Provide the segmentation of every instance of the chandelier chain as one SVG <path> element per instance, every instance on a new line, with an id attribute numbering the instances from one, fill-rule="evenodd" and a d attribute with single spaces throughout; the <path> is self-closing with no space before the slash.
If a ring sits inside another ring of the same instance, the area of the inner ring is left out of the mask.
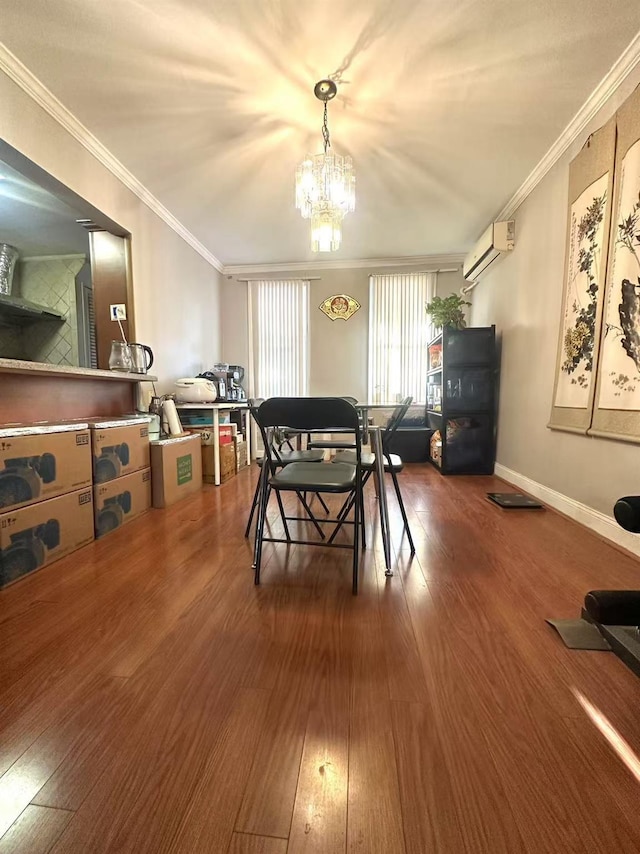
<path id="1" fill-rule="evenodd" d="M 327 103 L 325 100 L 324 107 L 324 117 L 323 121 L 322 134 L 324 142 L 324 151 L 326 155 L 326 153 L 331 144 L 328 126 L 328 112 Z"/>

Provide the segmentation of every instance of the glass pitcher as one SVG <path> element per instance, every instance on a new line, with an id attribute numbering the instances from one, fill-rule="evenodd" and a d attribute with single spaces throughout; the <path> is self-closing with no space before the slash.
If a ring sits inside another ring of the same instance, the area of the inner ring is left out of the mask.
<path id="1" fill-rule="evenodd" d="M 132 372 L 132 359 L 129 345 L 121 341 L 112 341 L 111 350 L 109 361 L 109 369 L 115 371 L 128 372 Z"/>

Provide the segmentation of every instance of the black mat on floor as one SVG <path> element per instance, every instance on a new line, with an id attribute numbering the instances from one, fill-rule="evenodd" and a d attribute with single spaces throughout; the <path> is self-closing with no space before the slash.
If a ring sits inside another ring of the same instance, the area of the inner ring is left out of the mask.
<path id="1" fill-rule="evenodd" d="M 529 496 L 520 493 L 512 492 L 508 493 L 487 493 L 488 498 L 499 506 L 505 509 L 542 509 L 544 506 Z"/>
<path id="2" fill-rule="evenodd" d="M 595 625 L 582 619 L 568 619 L 560 620 L 546 619 L 547 623 L 556 629 L 566 646 L 571 649 L 608 651 L 612 648 Z"/>

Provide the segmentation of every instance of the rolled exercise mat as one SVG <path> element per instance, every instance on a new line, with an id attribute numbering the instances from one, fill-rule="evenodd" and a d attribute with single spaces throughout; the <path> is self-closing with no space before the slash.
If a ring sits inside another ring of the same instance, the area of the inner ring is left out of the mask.
<path id="1" fill-rule="evenodd" d="M 172 436 L 180 436 L 184 433 L 180 419 L 177 412 L 175 402 L 171 399 L 167 399 L 163 401 L 163 410 L 164 420 L 168 428 L 167 432 Z"/>
<path id="2" fill-rule="evenodd" d="M 603 625 L 628 626 L 640 626 L 640 590 L 595 590 L 587 593 L 584 602 L 585 609 L 590 618 Z"/>
<path id="3" fill-rule="evenodd" d="M 617 500 L 614 506 L 614 516 L 618 524 L 624 529 L 633 533 L 640 533 L 640 496 L 626 496 Z"/>

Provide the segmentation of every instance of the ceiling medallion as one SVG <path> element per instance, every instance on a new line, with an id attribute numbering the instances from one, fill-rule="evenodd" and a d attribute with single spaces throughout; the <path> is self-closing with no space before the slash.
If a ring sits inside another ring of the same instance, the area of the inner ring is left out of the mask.
<path id="1" fill-rule="evenodd" d="M 354 211 L 355 205 L 355 179 L 351 157 L 338 155 L 331 150 L 328 122 L 327 103 L 337 95 L 337 87 L 333 80 L 326 79 L 318 82 L 314 88 L 315 97 L 324 102 L 324 114 L 322 132 L 325 153 L 306 156 L 305 160 L 296 168 L 296 189 L 295 193 L 296 205 L 305 219 L 311 219 L 311 247 L 313 252 L 327 252 L 337 250 L 340 246 L 342 235 L 342 221 L 346 213 Z"/>
<path id="2" fill-rule="evenodd" d="M 358 301 L 351 297 L 345 294 L 337 294 L 329 297 L 320 304 L 319 309 L 328 317 L 333 321 L 339 319 L 347 320 L 360 309 L 360 305 Z"/>

